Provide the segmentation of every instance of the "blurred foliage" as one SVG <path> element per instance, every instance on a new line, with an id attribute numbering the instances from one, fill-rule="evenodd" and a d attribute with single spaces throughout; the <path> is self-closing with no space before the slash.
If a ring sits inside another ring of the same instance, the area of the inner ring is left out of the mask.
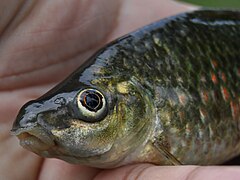
<path id="1" fill-rule="evenodd" d="M 240 8 L 240 0 L 179 0 L 181 1 L 194 4 L 207 7 L 213 7 L 230 8 Z"/>

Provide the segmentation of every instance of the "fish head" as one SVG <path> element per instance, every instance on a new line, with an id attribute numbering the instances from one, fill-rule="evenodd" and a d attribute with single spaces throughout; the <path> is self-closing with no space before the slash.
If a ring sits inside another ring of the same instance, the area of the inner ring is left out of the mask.
<path id="1" fill-rule="evenodd" d="M 91 81 L 91 83 L 82 82 L 77 78 L 71 78 L 71 81 L 68 80 L 47 93 L 38 99 L 29 102 L 22 107 L 13 125 L 12 134 L 18 137 L 22 146 L 27 149 L 41 156 L 57 158 L 73 163 L 105 168 L 118 166 L 127 162 L 126 158 L 131 152 L 136 151 L 137 147 L 141 146 L 150 135 L 149 130 L 151 126 L 151 109 L 146 99 L 146 95 L 142 92 L 141 88 L 132 81 L 116 81 L 116 83 L 103 81 Z M 73 82 L 73 79 L 77 79 L 77 82 Z"/>

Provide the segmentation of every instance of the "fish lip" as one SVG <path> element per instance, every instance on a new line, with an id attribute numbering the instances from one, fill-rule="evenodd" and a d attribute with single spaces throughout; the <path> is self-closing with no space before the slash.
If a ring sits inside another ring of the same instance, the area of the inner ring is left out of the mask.
<path id="1" fill-rule="evenodd" d="M 14 127 L 10 130 L 10 134 L 16 136 L 20 135 L 20 134 L 25 132 L 32 131 L 30 130 L 37 126 L 37 123 L 32 123 L 32 124 L 25 127 L 16 128 Z"/>
<path id="2" fill-rule="evenodd" d="M 10 132 L 11 135 L 13 135 L 17 136 L 20 141 L 20 145 L 27 149 L 28 149 L 38 154 L 40 154 L 40 152 L 44 150 L 45 151 L 55 146 L 55 141 L 52 134 L 50 133 L 38 123 L 34 123 L 30 126 L 24 127 L 16 129 L 12 129 Z"/>

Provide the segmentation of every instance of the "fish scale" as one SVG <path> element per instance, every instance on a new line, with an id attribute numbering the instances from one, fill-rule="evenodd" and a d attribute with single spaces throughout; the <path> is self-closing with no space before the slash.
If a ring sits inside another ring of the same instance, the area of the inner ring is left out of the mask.
<path id="1" fill-rule="evenodd" d="M 124 57 L 128 57 L 128 53 L 136 53 L 133 59 L 129 60 L 127 65 L 121 68 L 136 66 L 140 60 L 140 67 L 143 62 L 148 65 L 141 68 L 137 66 L 134 74 L 129 74 L 140 78 L 140 82 L 143 75 L 143 83 L 148 80 L 155 86 L 165 87 L 173 90 L 177 96 L 179 89 L 189 93 L 185 94 L 190 97 L 191 101 L 183 107 L 173 97 L 173 92 L 165 103 L 166 107 L 162 108 L 159 113 L 160 118 L 162 122 L 166 121 L 170 121 L 169 125 L 163 125 L 166 130 L 167 138 L 173 141 L 170 145 L 172 149 L 176 148 L 180 151 L 172 154 L 176 157 L 180 157 L 183 151 L 190 157 L 199 152 L 192 151 L 186 152 L 187 149 L 180 146 L 175 147 L 178 140 L 175 136 L 179 136 L 182 141 L 185 137 L 185 131 L 176 132 L 171 135 L 171 128 L 181 129 L 188 124 L 194 134 L 191 136 L 193 141 L 190 143 L 199 143 L 197 147 L 209 142 L 204 139 L 209 139 L 209 133 L 203 133 L 202 140 L 199 136 L 199 128 L 204 129 L 205 124 L 200 124 L 201 118 L 206 118 L 205 122 L 212 123 L 212 120 L 217 127 L 210 127 L 216 131 L 211 137 L 211 141 L 218 141 L 220 149 L 228 150 L 227 146 L 231 148 L 239 144 L 239 130 L 238 125 L 239 117 L 233 121 L 234 112 L 231 111 L 230 102 L 240 96 L 239 86 L 234 85 L 240 81 L 236 73 L 233 72 L 231 67 L 235 67 L 240 68 L 239 51 L 239 46 L 233 46 L 234 42 L 240 42 L 240 20 L 229 24 L 229 20 L 225 21 L 224 19 L 215 24 L 208 23 L 203 14 L 201 21 L 192 22 L 191 18 L 185 16 L 168 22 L 160 34 L 156 24 L 150 32 L 142 33 L 143 40 L 141 38 L 138 42 L 126 40 L 122 42 L 122 46 L 117 48 L 124 48 L 124 43 L 132 44 L 134 48 L 133 52 L 130 50 L 124 50 Z M 229 77 L 225 85 L 219 82 L 220 78 L 216 74 L 222 69 Z M 224 148 L 225 139 L 217 140 L 222 134 L 226 135 L 231 132 L 235 135 L 231 137 L 232 141 Z M 138 50 L 142 50 L 141 55 L 143 53 L 151 53 L 147 56 L 155 56 L 153 48 L 162 53 L 155 58 L 146 58 L 139 55 Z M 202 103 L 201 93 L 204 89 L 209 96 L 211 96 L 212 101 Z M 229 89 L 234 90 L 235 96 L 232 95 L 229 100 L 224 98 L 225 94 L 221 90 L 222 87 L 226 88 L 226 92 L 230 93 Z M 180 120 L 176 114 L 179 109 L 186 114 L 185 122 Z M 143 50 L 142 45 L 144 39 L 147 39 L 148 43 L 152 44 L 151 49 L 147 49 Z M 161 111 L 169 112 L 170 119 L 166 119 Z M 176 81 L 180 73 L 184 80 L 182 83 Z M 211 71 L 215 74 L 218 82 L 213 82 Z M 212 153 L 207 154 L 205 149 L 206 162 L 209 162 L 208 155 L 212 157 Z M 173 99 L 177 105 L 171 105 L 168 99 Z M 212 61 L 217 61 L 217 67 L 212 67 Z M 207 81 L 199 81 L 203 75 Z M 211 145 L 206 151 L 211 152 Z M 200 114 L 199 110 L 206 112 Z M 117 66 L 122 66 L 120 61 Z M 160 83 L 155 83 L 160 78 Z M 153 42 L 151 37 L 155 37 Z M 161 63 L 159 66 L 156 61 Z M 225 126 L 230 127 L 226 130 Z M 150 71 L 149 66 L 153 68 Z M 235 79 L 234 82 L 229 79 Z M 221 161 L 220 158 L 215 161 Z M 198 138 L 203 141 L 201 143 Z M 230 35 L 226 32 L 231 32 Z M 194 37 L 200 37 L 197 39 Z M 153 43 L 154 41 L 159 43 Z"/>
<path id="2" fill-rule="evenodd" d="M 35 101 L 43 103 L 64 92 L 73 92 L 67 105 L 68 109 L 74 108 L 64 116 L 56 111 L 54 118 L 48 111 L 41 112 L 46 124 L 63 119 L 67 123 L 66 130 L 52 127 L 46 130 L 53 134 L 53 138 L 57 144 L 54 150 L 50 149 L 47 155 L 34 149 L 34 152 L 46 157 L 57 157 L 73 163 L 85 164 L 98 167 L 113 167 L 136 162 L 150 162 L 158 164 L 219 164 L 239 154 L 240 150 L 240 61 L 239 57 L 240 47 L 240 12 L 236 11 L 212 10 L 200 10 L 195 12 L 185 13 L 165 19 L 142 28 L 111 43 L 98 52 L 83 65 L 46 96 L 41 97 Z M 87 117 L 78 118 L 79 111 L 76 112 L 76 104 L 74 98 L 79 92 L 87 88 L 95 88 L 103 92 L 108 102 L 108 115 L 93 123 L 88 123 Z M 79 134 L 88 140 L 87 144 L 78 137 L 79 144 L 85 144 L 84 150 L 77 146 L 76 140 L 71 147 L 71 131 L 75 136 Z M 13 129 L 26 129 L 20 125 L 23 120 L 17 119 Z M 112 129 L 100 131 L 107 123 L 111 124 Z M 20 112 L 20 119 L 26 112 L 25 107 Z M 20 134 L 26 131 L 18 130 Z M 91 157 L 84 157 L 89 153 Z M 95 133 L 98 137 L 93 139 Z M 68 146 L 65 146 L 66 138 Z"/>

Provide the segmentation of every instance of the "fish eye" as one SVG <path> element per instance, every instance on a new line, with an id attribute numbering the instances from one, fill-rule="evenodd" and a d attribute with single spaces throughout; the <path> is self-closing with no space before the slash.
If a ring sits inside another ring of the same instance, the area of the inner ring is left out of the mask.
<path id="1" fill-rule="evenodd" d="M 77 102 L 78 108 L 81 114 L 86 118 L 82 119 L 88 122 L 93 122 L 100 121 L 106 113 L 107 108 L 106 105 L 106 101 L 104 95 L 99 91 L 95 89 L 85 89 L 81 91 L 80 92 L 77 97 Z"/>

